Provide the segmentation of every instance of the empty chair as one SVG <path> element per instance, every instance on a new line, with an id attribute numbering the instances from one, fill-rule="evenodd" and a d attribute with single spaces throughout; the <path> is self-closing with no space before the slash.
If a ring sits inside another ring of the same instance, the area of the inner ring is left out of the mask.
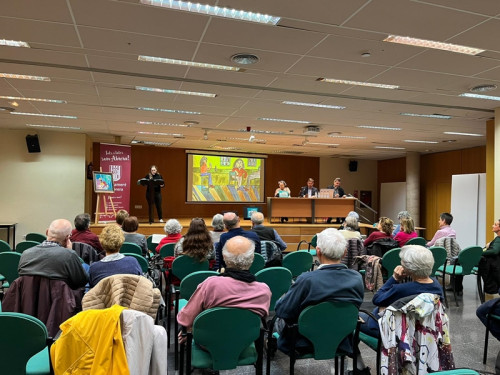
<path id="1" fill-rule="evenodd" d="M 283 259 L 283 267 L 289 269 L 294 279 L 304 272 L 312 270 L 313 266 L 313 257 L 310 252 L 302 251 L 296 251 L 286 255 Z"/>
<path id="2" fill-rule="evenodd" d="M 34 241 L 40 243 L 41 243 L 47 239 L 47 236 L 44 234 L 38 233 L 34 233 L 27 233 L 25 239 L 28 241 Z"/>
<path id="3" fill-rule="evenodd" d="M 19 253 L 23 253 L 26 250 L 32 247 L 39 245 L 41 243 L 34 241 L 21 241 L 23 242 L 19 242 L 16 246 L 15 251 Z"/>
<path id="4" fill-rule="evenodd" d="M 0 253 L 0 273 L 5 279 L 5 280 L 2 286 L 4 288 L 8 288 L 13 281 L 19 277 L 18 270 L 19 262 L 22 254 L 10 251 L 12 252 L 6 252 Z"/>
<path id="5" fill-rule="evenodd" d="M 311 255 L 316 256 L 317 236 L 318 235 L 314 235 L 311 239 L 310 241 L 302 240 L 298 243 L 297 247 L 297 251 L 300 250 L 304 250 L 306 249 L 301 249 L 302 244 L 307 244 L 307 251 L 311 253 Z"/>
<path id="6" fill-rule="evenodd" d="M 8 251 L 12 251 L 12 249 L 10 245 L 6 242 L 2 240 L 0 240 L 0 253 L 3 252 Z"/>

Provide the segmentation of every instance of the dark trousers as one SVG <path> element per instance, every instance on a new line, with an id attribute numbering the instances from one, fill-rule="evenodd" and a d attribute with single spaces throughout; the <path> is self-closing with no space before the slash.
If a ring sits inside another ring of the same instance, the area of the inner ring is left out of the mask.
<path id="1" fill-rule="evenodd" d="M 159 219 L 161 220 L 163 216 L 162 213 L 162 197 L 161 192 L 155 192 L 154 195 L 154 203 L 156 207 Z M 146 197 L 147 200 L 148 204 L 149 205 L 153 204 L 151 203 L 149 198 L 149 194 L 147 192 Z"/>

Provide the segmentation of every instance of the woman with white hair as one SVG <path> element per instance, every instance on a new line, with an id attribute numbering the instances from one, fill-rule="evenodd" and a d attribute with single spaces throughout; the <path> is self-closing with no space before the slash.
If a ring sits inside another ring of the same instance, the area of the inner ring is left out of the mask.
<path id="1" fill-rule="evenodd" d="M 211 225 L 213 229 L 213 230 L 209 232 L 212 239 L 212 242 L 215 244 L 219 242 L 221 234 L 224 233 L 225 226 L 224 225 L 223 219 L 223 215 L 219 213 L 215 215 L 214 214 Z"/>
<path id="2" fill-rule="evenodd" d="M 351 215 L 349 215 L 345 218 L 345 222 L 343 224 L 344 229 L 339 230 L 339 231 L 344 237 L 347 240 L 354 238 L 361 239 L 361 235 L 359 231 L 359 227 L 358 220 L 355 216 Z"/>
<path id="3" fill-rule="evenodd" d="M 177 243 L 183 235 L 181 233 L 183 228 L 179 221 L 175 219 L 169 219 L 165 224 L 164 229 L 166 236 L 160 242 L 156 248 L 156 252 L 159 253 L 162 246 L 169 243 Z"/>

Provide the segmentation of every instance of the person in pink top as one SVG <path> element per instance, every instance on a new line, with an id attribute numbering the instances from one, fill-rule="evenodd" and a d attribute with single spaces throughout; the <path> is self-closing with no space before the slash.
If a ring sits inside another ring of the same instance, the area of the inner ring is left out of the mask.
<path id="1" fill-rule="evenodd" d="M 249 272 L 254 256 L 254 242 L 242 236 L 236 236 L 227 241 L 223 249 L 223 255 L 226 266 L 225 272 L 217 276 L 210 277 L 200 284 L 189 300 L 188 304 L 177 314 L 177 322 L 189 330 L 192 326 L 195 319 L 202 311 L 216 307 L 227 307 L 247 309 L 263 317 L 268 316 L 271 297 L 271 292 L 267 284 L 256 281 L 255 276 Z M 185 337 L 179 334 L 179 342 L 185 341 Z"/>
<path id="2" fill-rule="evenodd" d="M 453 220 L 453 216 L 449 213 L 441 213 L 440 218 L 438 222 L 439 223 L 439 227 L 431 241 L 427 242 L 427 247 L 430 247 L 434 245 L 436 241 L 440 238 L 447 237 L 456 238 L 456 233 L 454 229 L 450 226 Z"/>
<path id="3" fill-rule="evenodd" d="M 412 238 L 418 237 L 414 227 L 414 222 L 412 218 L 410 217 L 405 217 L 407 218 L 402 218 L 400 221 L 401 227 L 400 231 L 396 234 L 394 238 L 398 243 L 401 248 Z"/>

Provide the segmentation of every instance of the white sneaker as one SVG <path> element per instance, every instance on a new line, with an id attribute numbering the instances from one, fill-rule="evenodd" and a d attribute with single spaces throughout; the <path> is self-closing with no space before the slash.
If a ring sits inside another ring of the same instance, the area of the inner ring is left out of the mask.
<path id="1" fill-rule="evenodd" d="M 160 219 L 159 222 L 162 223 L 164 222 L 163 219 Z"/>

